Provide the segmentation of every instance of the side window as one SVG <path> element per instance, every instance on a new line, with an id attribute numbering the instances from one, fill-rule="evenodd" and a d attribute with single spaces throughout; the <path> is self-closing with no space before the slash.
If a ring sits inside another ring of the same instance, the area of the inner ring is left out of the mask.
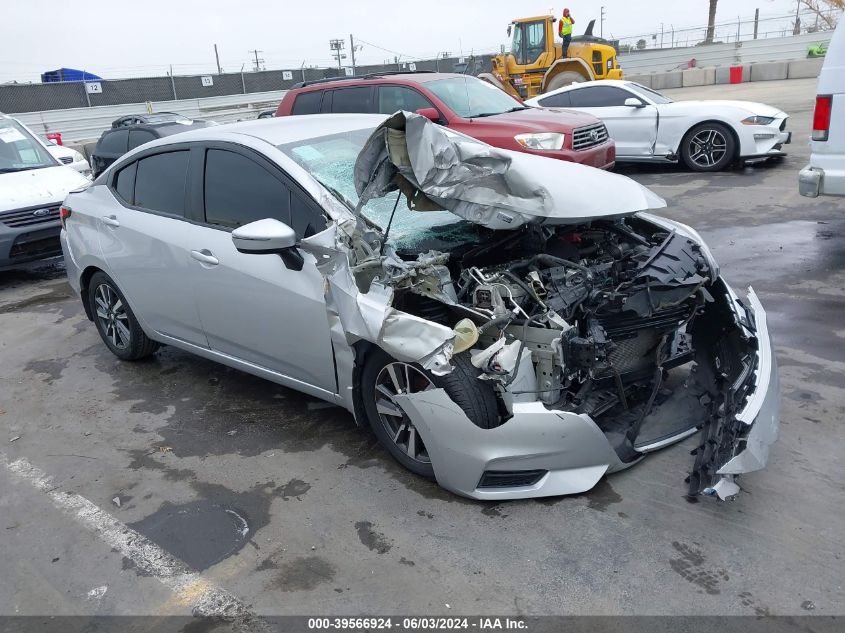
<path id="1" fill-rule="evenodd" d="M 432 103 L 425 97 L 414 89 L 403 86 L 385 86 L 383 85 L 378 87 L 378 112 L 384 114 L 392 114 L 399 110 L 414 112 L 420 109 L 434 107 Z"/>
<path id="2" fill-rule="evenodd" d="M 135 182 L 135 206 L 151 210 L 179 215 L 184 214 L 187 171 L 190 153 L 186 150 L 181 150 L 152 155 L 137 161 L 137 170 Z"/>
<path id="3" fill-rule="evenodd" d="M 98 152 L 105 154 L 111 154 L 120 155 L 127 152 L 128 134 L 130 133 L 124 129 L 119 129 L 114 131 L 108 132 L 102 137 L 97 148 Z"/>
<path id="4" fill-rule="evenodd" d="M 290 199 L 288 189 L 275 177 L 260 165 L 247 157 L 237 153 L 223 150 L 209 149 L 206 154 L 204 188 L 205 216 L 208 223 L 231 228 L 235 228 L 254 221 L 266 218 L 273 218 L 290 225 Z"/>
<path id="5" fill-rule="evenodd" d="M 361 87 L 337 89 L 333 91 L 333 99 L 332 112 L 337 113 L 375 113 L 373 101 L 373 90 L 371 86 Z"/>
<path id="6" fill-rule="evenodd" d="M 539 100 L 539 104 L 544 107 L 571 107 L 570 92 L 563 92 Z"/>
<path id="7" fill-rule="evenodd" d="M 292 115 L 300 115 L 313 114 L 319 112 L 322 93 L 322 91 L 314 91 L 312 92 L 305 92 L 298 95 L 295 99 L 292 111 Z"/>
<path id="8" fill-rule="evenodd" d="M 115 193 L 125 202 L 130 205 L 134 205 L 134 192 L 137 167 L 137 162 L 134 162 L 119 171 L 114 182 Z"/>
<path id="9" fill-rule="evenodd" d="M 156 139 L 155 134 L 148 130 L 129 130 L 128 146 L 128 150 L 131 150 L 143 144 Z"/>
<path id="10" fill-rule="evenodd" d="M 291 220 L 289 225 L 293 228 L 296 234 L 299 239 L 306 238 L 319 232 L 326 228 L 326 220 L 324 215 L 315 209 L 313 202 L 307 201 L 305 197 L 297 192 L 291 190 L 290 201 Z"/>
<path id="11" fill-rule="evenodd" d="M 619 88 L 610 86 L 596 86 L 569 91 L 572 107 L 602 107 L 623 106 L 626 99 L 631 96 L 628 92 Z"/>

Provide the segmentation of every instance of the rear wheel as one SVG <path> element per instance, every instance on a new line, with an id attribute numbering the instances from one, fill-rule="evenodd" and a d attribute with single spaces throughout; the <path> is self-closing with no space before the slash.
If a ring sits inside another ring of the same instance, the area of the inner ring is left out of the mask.
<path id="1" fill-rule="evenodd" d="M 462 409 L 473 423 L 482 428 L 492 428 L 498 425 L 499 419 L 497 401 L 493 387 L 477 378 L 479 370 L 472 365 L 467 354 L 461 354 L 452 358 L 453 372 L 443 376 L 436 376 L 414 364 L 397 361 L 381 350 L 377 350 L 369 357 L 362 373 L 362 391 L 365 411 L 371 428 L 380 442 L 399 463 L 416 474 L 429 478 L 434 478 L 434 472 L 426 446 L 417 429 L 394 399 L 397 394 L 415 393 L 437 388 L 443 388 L 449 397 Z"/>
<path id="2" fill-rule="evenodd" d="M 726 168 L 735 158 L 736 146 L 733 136 L 726 126 L 718 123 L 703 123 L 692 128 L 686 135 L 681 145 L 681 156 L 686 166 L 693 171 L 706 172 L 718 171 Z"/>
<path id="3" fill-rule="evenodd" d="M 123 360 L 133 361 L 152 355 L 160 345 L 146 336 L 126 300 L 112 279 L 103 272 L 97 272 L 91 278 L 88 285 L 89 301 L 97 328 L 103 341 L 114 354 Z"/>
<path id="4" fill-rule="evenodd" d="M 549 92 L 569 85 L 573 83 L 579 83 L 585 81 L 585 79 L 580 73 L 572 71 L 564 71 L 552 77 L 544 88 L 544 92 Z"/>

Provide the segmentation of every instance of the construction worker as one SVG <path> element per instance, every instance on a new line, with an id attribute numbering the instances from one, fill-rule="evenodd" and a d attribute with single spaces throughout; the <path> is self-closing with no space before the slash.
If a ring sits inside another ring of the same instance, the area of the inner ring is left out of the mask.
<path id="1" fill-rule="evenodd" d="M 562 52 L 563 58 L 567 58 L 568 49 L 571 39 L 573 29 L 574 21 L 568 8 L 564 8 L 562 17 L 559 23 L 559 35 L 562 39 Z"/>

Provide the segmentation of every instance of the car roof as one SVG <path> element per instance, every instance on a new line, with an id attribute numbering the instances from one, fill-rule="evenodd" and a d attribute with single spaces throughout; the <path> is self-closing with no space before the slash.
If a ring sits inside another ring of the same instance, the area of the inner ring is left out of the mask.
<path id="1" fill-rule="evenodd" d="M 451 78 L 470 77 L 475 80 L 474 76 L 460 73 L 436 72 L 387 72 L 347 78 L 341 77 L 318 80 L 296 84 L 291 90 L 303 90 L 325 88 L 335 88 L 339 86 L 350 86 L 360 84 L 366 85 L 386 83 L 397 84 L 422 84 L 434 81 Z"/>
<path id="2" fill-rule="evenodd" d="M 636 82 L 634 82 L 627 80 L 592 80 L 594 81 L 580 82 L 565 86 L 552 92 L 557 93 L 582 88 L 589 86 L 605 86 L 626 87 Z"/>
<path id="3" fill-rule="evenodd" d="M 198 121 L 194 120 L 191 124 L 187 124 L 171 121 L 159 123 L 145 123 L 122 126 L 107 129 L 104 133 L 112 133 L 121 131 L 144 130 L 154 131 L 163 136 L 186 132 L 191 130 L 209 127 L 209 123 L 205 121 Z"/>
<path id="4" fill-rule="evenodd" d="M 268 119 L 257 119 L 187 130 L 176 139 L 151 142 L 160 145 L 173 142 L 210 141 L 230 141 L 238 135 L 257 138 L 275 146 L 293 142 L 356 130 L 374 128 L 381 124 L 390 115 L 372 114 L 313 114 L 288 116 Z M 188 126 L 175 126 L 184 128 Z"/>

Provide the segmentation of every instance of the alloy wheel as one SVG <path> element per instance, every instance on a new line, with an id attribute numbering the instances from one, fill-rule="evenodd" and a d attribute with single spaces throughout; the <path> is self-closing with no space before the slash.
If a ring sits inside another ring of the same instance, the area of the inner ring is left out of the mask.
<path id="1" fill-rule="evenodd" d="M 430 463 L 430 459 L 423 441 L 418 432 L 408 417 L 395 400 L 395 395 L 421 392 L 435 388 L 434 384 L 422 371 L 411 365 L 400 362 L 391 362 L 381 369 L 375 381 L 375 404 L 379 419 L 394 443 L 398 447 L 411 458 L 422 463 Z"/>
<path id="2" fill-rule="evenodd" d="M 106 338 L 110 340 L 114 347 L 121 350 L 127 349 L 131 343 L 131 332 L 129 328 L 129 319 L 125 305 L 114 288 L 107 284 L 100 284 L 95 291 L 96 314 Z"/>
<path id="3" fill-rule="evenodd" d="M 700 131 L 691 138 L 689 144 L 689 157 L 693 162 L 702 167 L 711 167 L 715 165 L 724 157 L 727 150 L 727 140 L 721 132 L 715 129 L 705 129 Z"/>

